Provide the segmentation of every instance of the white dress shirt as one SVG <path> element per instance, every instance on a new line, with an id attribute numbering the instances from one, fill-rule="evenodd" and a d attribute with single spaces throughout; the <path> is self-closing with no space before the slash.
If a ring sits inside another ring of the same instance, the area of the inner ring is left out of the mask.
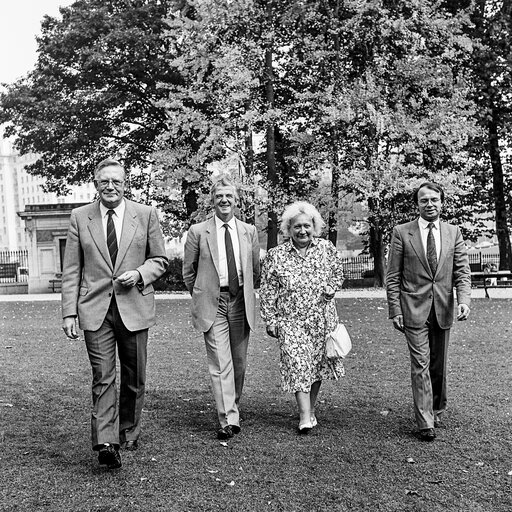
<path id="1" fill-rule="evenodd" d="M 228 275 L 228 269 L 225 245 L 225 232 L 226 228 L 223 227 L 225 223 L 215 215 L 214 215 L 216 227 L 217 241 L 219 256 L 219 269 L 220 287 L 229 286 Z M 228 223 L 227 221 L 229 232 L 231 237 L 236 266 L 239 280 L 239 285 L 242 286 L 243 282 L 242 270 L 240 252 L 240 247 L 236 225 L 235 216 Z"/>
<path id="2" fill-rule="evenodd" d="M 116 208 L 113 208 L 114 212 L 112 216 L 116 233 L 117 243 L 119 248 L 120 242 L 123 222 L 125 210 L 125 201 L 123 198 L 121 202 Z M 107 238 L 107 227 L 108 215 L 107 213 L 109 209 L 100 202 L 100 210 L 102 221 L 103 229 L 105 236 L 105 241 Z"/>
<path id="3" fill-rule="evenodd" d="M 427 253 L 427 239 L 429 231 L 428 225 L 431 223 L 420 217 L 418 221 L 421 237 L 423 247 L 426 255 Z M 434 237 L 436 249 L 437 259 L 439 261 L 441 246 L 440 222 L 439 218 L 435 221 L 433 221 L 434 226 L 432 230 Z"/>

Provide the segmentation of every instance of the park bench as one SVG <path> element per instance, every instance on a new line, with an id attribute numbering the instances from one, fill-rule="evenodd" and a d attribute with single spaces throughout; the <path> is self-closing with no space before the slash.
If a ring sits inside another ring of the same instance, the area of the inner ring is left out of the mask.
<path id="1" fill-rule="evenodd" d="M 52 292 L 57 292 L 61 291 L 62 279 L 62 274 L 60 273 L 56 273 L 54 278 L 50 279 L 49 282 L 49 290 L 50 288 Z"/>
<path id="2" fill-rule="evenodd" d="M 503 288 L 512 287 L 512 272 L 507 270 L 502 271 L 490 272 L 479 271 L 471 272 L 472 287 L 477 288 L 484 288 L 486 298 L 490 298 L 488 291 L 489 288 Z M 491 284 L 493 279 L 496 284 Z"/>

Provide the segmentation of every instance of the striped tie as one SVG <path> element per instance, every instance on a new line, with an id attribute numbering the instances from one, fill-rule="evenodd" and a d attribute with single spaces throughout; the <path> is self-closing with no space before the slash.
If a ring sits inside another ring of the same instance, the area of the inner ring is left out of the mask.
<path id="1" fill-rule="evenodd" d="M 108 216 L 107 223 L 107 244 L 111 259 L 113 267 L 115 266 L 118 249 L 116 232 L 114 222 L 112 216 L 115 212 L 110 208 L 107 212 Z"/>
<path id="2" fill-rule="evenodd" d="M 430 222 L 428 225 L 429 232 L 427 238 L 427 259 L 433 275 L 435 275 L 437 268 L 437 253 L 434 235 L 433 233 L 434 223 Z"/>

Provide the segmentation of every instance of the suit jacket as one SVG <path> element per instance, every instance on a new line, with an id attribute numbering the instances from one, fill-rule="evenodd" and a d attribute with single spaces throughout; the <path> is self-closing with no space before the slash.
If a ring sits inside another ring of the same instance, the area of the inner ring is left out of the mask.
<path id="1" fill-rule="evenodd" d="M 454 318 L 454 286 L 457 292 L 457 303 L 470 305 L 471 283 L 469 260 L 462 236 L 459 228 L 444 222 L 440 222 L 441 249 L 436 274 L 432 275 L 422 243 L 418 220 L 395 227 L 392 235 L 387 273 L 387 294 L 390 318 L 403 314 L 404 325 L 411 327 L 420 327 L 425 325 L 433 304 L 439 325 L 443 329 L 451 328 Z"/>
<path id="2" fill-rule="evenodd" d="M 135 331 L 145 329 L 155 324 L 155 311 L 153 282 L 164 273 L 167 263 L 164 243 L 156 211 L 153 207 L 139 204 L 127 199 L 115 268 L 113 268 L 107 245 L 98 202 L 72 210 L 66 245 L 62 278 L 62 309 L 63 317 L 78 315 L 80 329 L 94 331 L 101 326 L 110 305 L 112 294 L 115 294 L 118 309 L 123 322 L 128 330 Z M 115 281 L 115 277 L 127 271 L 137 269 L 142 277 L 142 284 L 131 288 L 125 288 Z"/>
<path id="3" fill-rule="evenodd" d="M 216 316 L 220 294 L 219 259 L 215 220 L 213 217 L 203 222 L 195 225 L 189 229 L 185 245 L 183 265 L 183 279 L 187 288 L 192 296 L 192 305 L 191 309 L 193 325 L 196 329 L 202 332 L 208 331 L 212 325 Z M 246 317 L 250 328 L 255 329 L 255 298 L 254 289 L 258 286 L 260 270 L 259 247 L 257 229 L 253 226 L 236 219 L 236 225 L 239 241 L 241 262 L 243 278 L 243 288 Z"/>

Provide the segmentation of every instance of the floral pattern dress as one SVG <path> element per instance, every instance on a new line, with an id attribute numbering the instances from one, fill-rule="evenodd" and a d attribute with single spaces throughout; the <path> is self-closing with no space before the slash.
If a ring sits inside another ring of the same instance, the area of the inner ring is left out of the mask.
<path id="1" fill-rule="evenodd" d="M 331 242 L 320 238 L 314 238 L 304 257 L 298 252 L 290 240 L 269 250 L 262 267 L 262 278 L 260 290 L 260 304 L 261 316 L 267 324 L 278 326 L 278 335 L 280 347 L 280 370 L 283 390 L 287 392 L 310 392 L 313 382 L 329 379 L 337 379 L 345 374 L 342 359 L 328 361 L 324 352 L 326 334 L 335 329 L 338 319 L 334 300 L 325 302 L 321 296 L 327 284 L 336 290 L 340 290 L 343 280 L 343 268 L 340 254 Z"/>

